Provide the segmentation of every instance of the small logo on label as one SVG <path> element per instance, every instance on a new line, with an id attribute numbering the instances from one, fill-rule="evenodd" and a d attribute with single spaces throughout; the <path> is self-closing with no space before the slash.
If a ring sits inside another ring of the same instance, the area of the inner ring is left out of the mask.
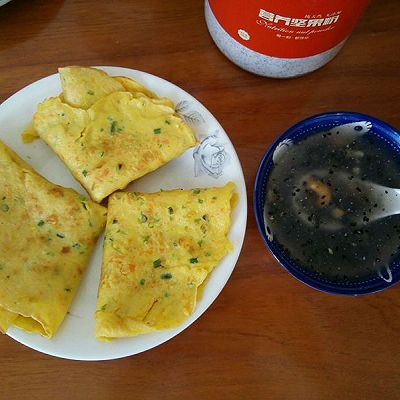
<path id="1" fill-rule="evenodd" d="M 250 35 L 244 30 L 243 29 L 239 29 L 238 31 L 238 35 L 244 40 L 248 41 L 250 39 Z"/>

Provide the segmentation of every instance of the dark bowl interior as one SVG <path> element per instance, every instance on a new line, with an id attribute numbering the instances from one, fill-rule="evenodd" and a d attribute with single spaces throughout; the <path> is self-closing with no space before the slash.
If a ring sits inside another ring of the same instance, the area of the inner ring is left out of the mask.
<path id="1" fill-rule="evenodd" d="M 273 255 L 283 267 L 295 277 L 304 283 L 316 289 L 329 293 L 347 295 L 359 295 L 372 293 L 389 287 L 398 282 L 400 278 L 400 253 L 387 265 L 367 279 L 357 281 L 336 283 L 322 278 L 306 270 L 289 257 L 277 240 L 272 239 L 267 231 L 264 216 L 264 208 L 269 174 L 273 165 L 272 158 L 275 150 L 282 141 L 291 139 L 294 143 L 302 138 L 323 131 L 328 131 L 333 128 L 345 124 L 359 122 L 367 122 L 372 124 L 370 132 L 388 143 L 399 155 L 400 162 L 400 139 L 399 132 L 385 123 L 373 117 L 353 112 L 334 112 L 314 116 L 299 122 L 288 129 L 274 141 L 265 154 L 261 161 L 255 180 L 253 204 L 258 228 L 265 243 Z M 376 232 L 377 237 L 380 232 Z"/>

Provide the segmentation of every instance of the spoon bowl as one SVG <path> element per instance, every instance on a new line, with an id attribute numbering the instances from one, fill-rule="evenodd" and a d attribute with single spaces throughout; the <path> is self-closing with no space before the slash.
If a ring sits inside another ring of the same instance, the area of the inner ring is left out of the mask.
<path id="1" fill-rule="evenodd" d="M 383 186 L 371 181 L 363 180 L 343 171 L 332 173 L 325 169 L 303 175 L 298 181 L 297 187 L 302 187 L 297 196 L 292 197 L 292 204 L 303 223 L 310 226 L 317 226 L 321 229 L 332 231 L 339 230 L 347 225 L 356 226 L 364 226 L 383 218 L 393 215 L 400 214 L 400 189 Z M 315 218 L 318 210 L 321 214 L 321 210 L 325 211 L 323 219 L 319 220 Z"/>

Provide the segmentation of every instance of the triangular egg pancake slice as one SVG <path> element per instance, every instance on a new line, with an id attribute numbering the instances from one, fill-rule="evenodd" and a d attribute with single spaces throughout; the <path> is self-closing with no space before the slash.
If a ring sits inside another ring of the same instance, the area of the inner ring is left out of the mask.
<path id="1" fill-rule="evenodd" d="M 181 154 L 189 148 L 194 146 L 197 142 L 192 130 L 180 117 L 175 114 L 172 108 L 163 104 L 158 104 L 146 96 L 135 98 L 130 92 L 115 92 L 102 98 L 87 110 L 72 107 L 62 102 L 61 98 L 50 98 L 39 104 L 34 117 L 34 128 L 42 139 L 52 148 L 95 201 L 99 202 L 114 191 L 125 188 L 130 182 L 158 168 Z"/>
<path id="2" fill-rule="evenodd" d="M 235 185 L 229 182 L 226 186 L 219 188 L 163 191 L 158 193 L 139 193 L 117 192 L 110 196 L 108 215 L 103 255 L 102 272 L 98 295 L 96 318 L 96 335 L 98 339 L 106 340 L 119 337 L 133 336 L 161 329 L 173 328 L 179 325 L 192 314 L 197 302 L 198 290 L 209 274 L 233 246 L 227 237 L 231 222 L 231 212 L 236 200 Z"/>
<path id="3" fill-rule="evenodd" d="M 19 327 L 29 332 L 36 332 L 47 337 L 52 337 L 60 326 L 70 306 L 97 240 L 106 222 L 106 209 L 82 196 L 74 191 L 51 183 L 39 175 L 10 149 L 0 141 L 0 330 L 4 332 L 12 325 Z"/>

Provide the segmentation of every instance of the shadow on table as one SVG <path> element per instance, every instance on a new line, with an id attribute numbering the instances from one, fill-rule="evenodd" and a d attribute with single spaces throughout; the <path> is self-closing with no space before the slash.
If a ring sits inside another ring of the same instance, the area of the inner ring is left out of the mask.
<path id="1" fill-rule="evenodd" d="M 0 50 L 12 47 L 24 42 L 29 39 L 35 36 L 45 28 L 48 24 L 52 22 L 64 3 L 64 0 L 13 0 L 0 7 Z"/>

